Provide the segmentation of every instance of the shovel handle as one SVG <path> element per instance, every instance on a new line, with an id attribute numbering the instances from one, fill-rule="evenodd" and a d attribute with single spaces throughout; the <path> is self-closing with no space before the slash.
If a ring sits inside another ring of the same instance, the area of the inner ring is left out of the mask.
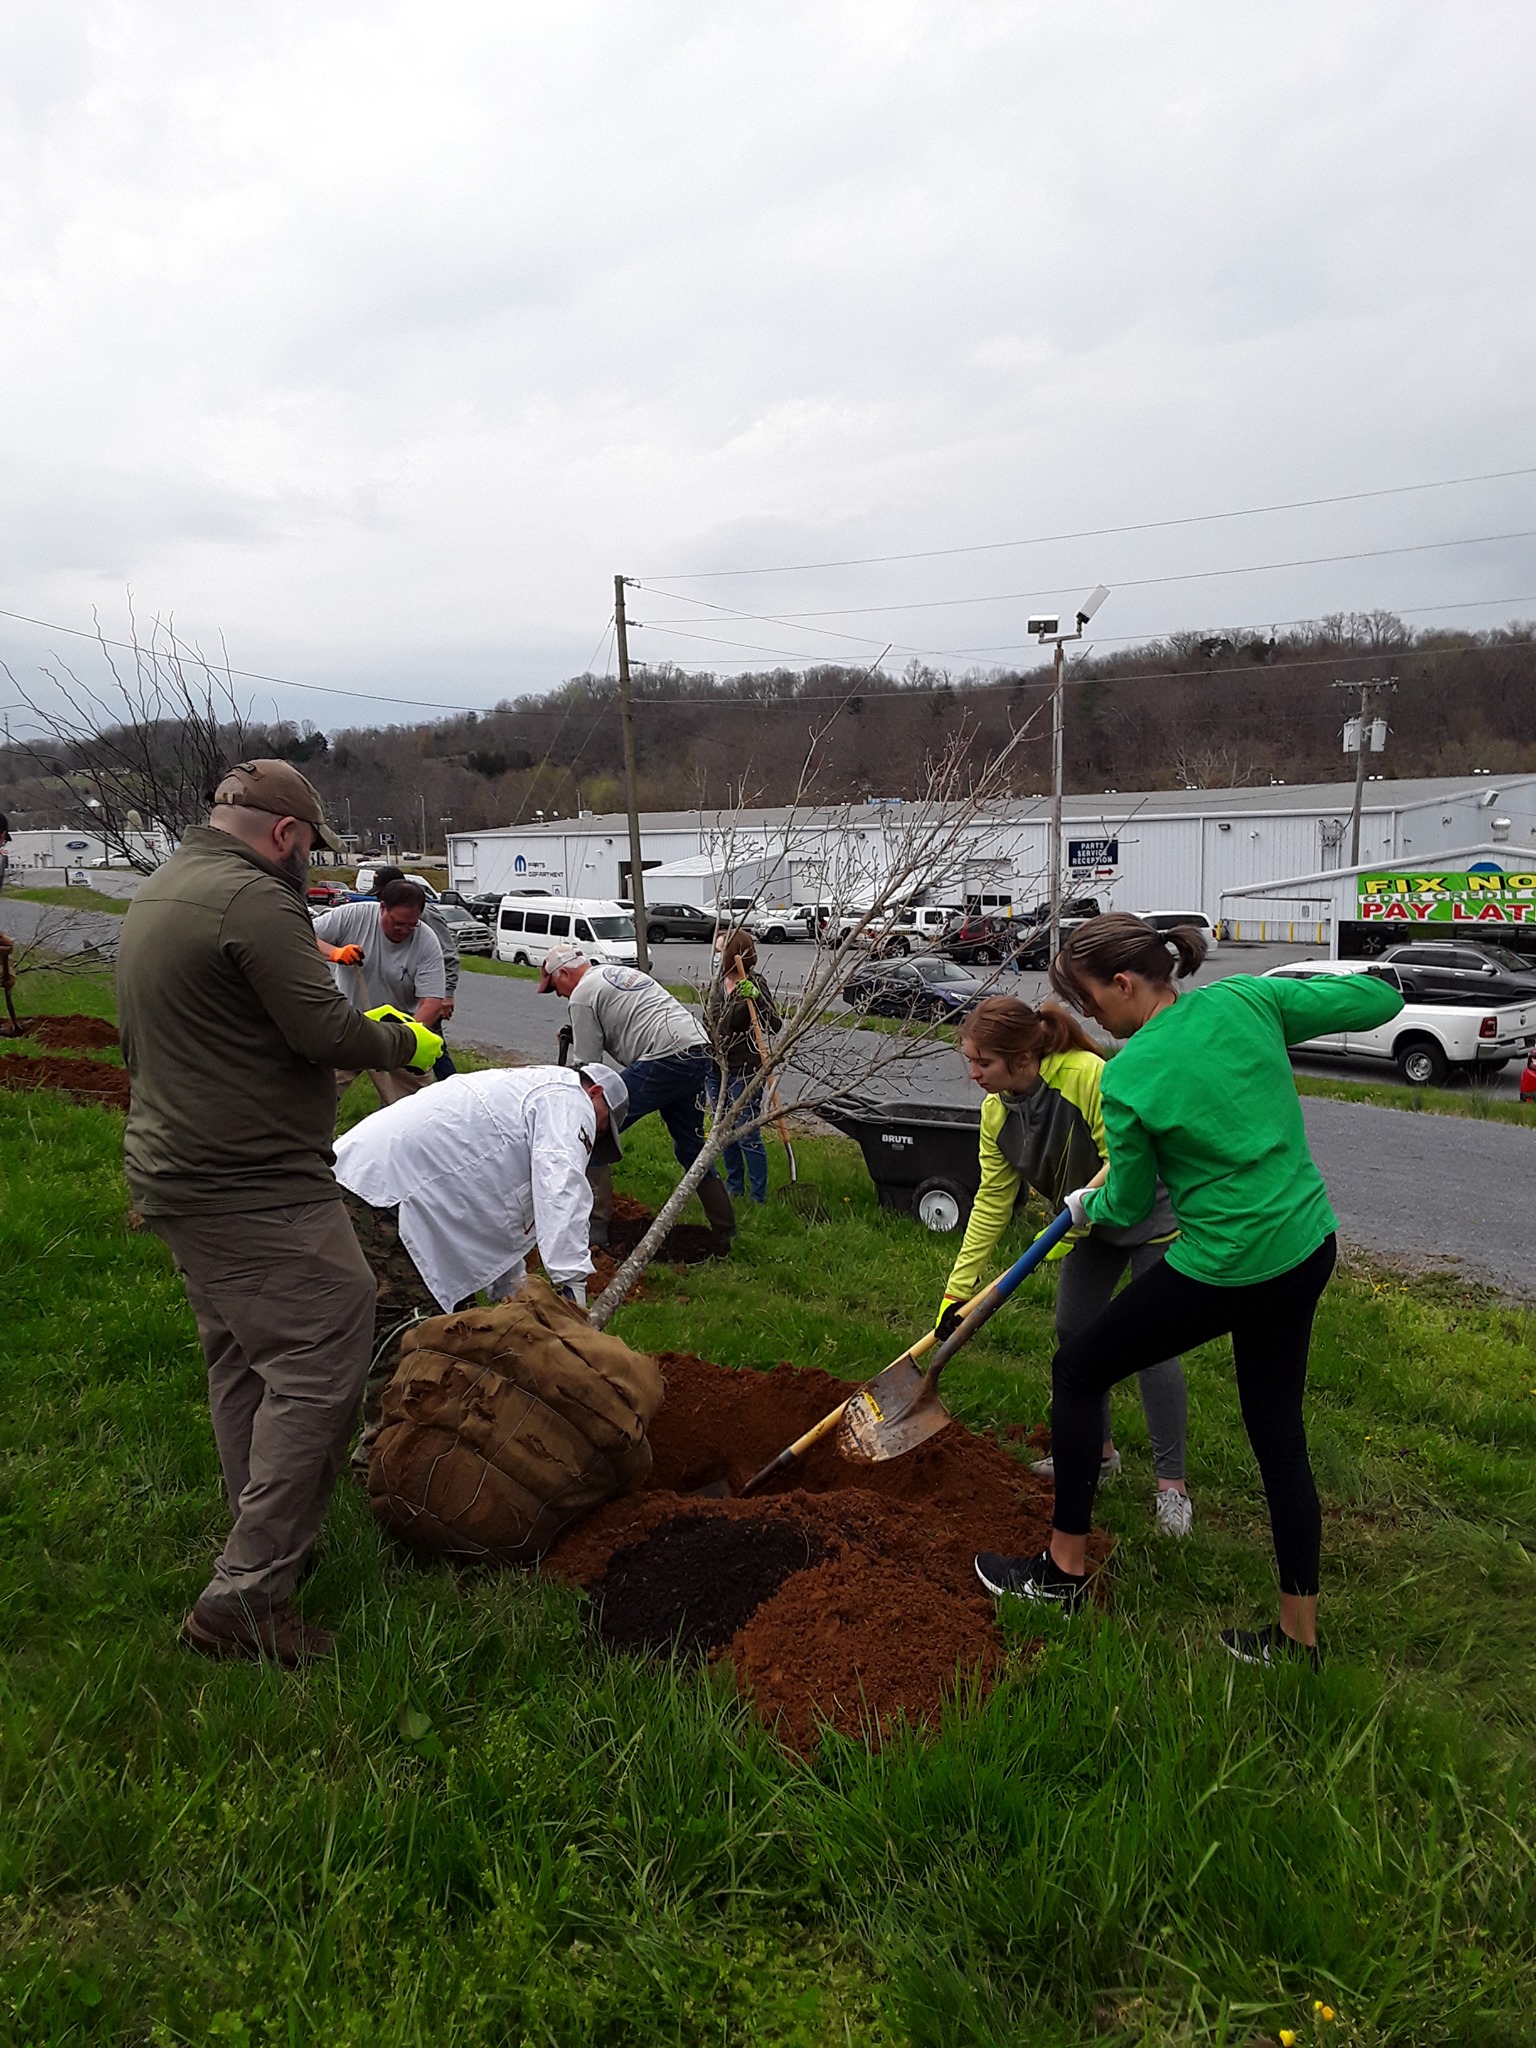
<path id="1" fill-rule="evenodd" d="M 748 1480 L 739 1491 L 742 1497 L 752 1492 L 774 1475 L 795 1462 L 836 1427 L 853 1396 L 850 1395 Z M 924 1356 L 937 1342 L 937 1329 L 931 1329 L 891 1364 L 900 1364 L 905 1360 Z M 985 1297 L 985 1290 L 966 1304 L 967 1311 L 982 1302 Z"/>
<path id="2" fill-rule="evenodd" d="M 938 1348 L 925 1376 L 926 1385 L 930 1391 L 948 1362 L 1011 1296 L 1027 1275 L 1041 1263 L 1073 1226 L 1070 1210 L 1063 1209 L 1015 1263 L 968 1306 L 960 1323 Z"/>

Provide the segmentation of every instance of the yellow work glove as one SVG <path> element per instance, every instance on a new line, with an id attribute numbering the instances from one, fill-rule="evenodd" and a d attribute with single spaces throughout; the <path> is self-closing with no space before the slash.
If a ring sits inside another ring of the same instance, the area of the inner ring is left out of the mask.
<path id="1" fill-rule="evenodd" d="M 385 1004 L 363 1014 L 376 1021 L 389 1020 L 408 1025 L 415 1038 L 415 1051 L 405 1064 L 413 1071 L 428 1072 L 442 1055 L 445 1043 L 441 1037 L 394 1006 Z"/>
<path id="2" fill-rule="evenodd" d="M 362 963 L 364 956 L 362 947 L 355 944 L 333 947 L 322 944 L 321 951 L 332 963 L 347 966 L 356 966 Z"/>
<path id="3" fill-rule="evenodd" d="M 935 1331 L 941 1342 L 947 1339 L 963 1318 L 966 1304 L 964 1299 L 945 1294 L 935 1321 Z"/>

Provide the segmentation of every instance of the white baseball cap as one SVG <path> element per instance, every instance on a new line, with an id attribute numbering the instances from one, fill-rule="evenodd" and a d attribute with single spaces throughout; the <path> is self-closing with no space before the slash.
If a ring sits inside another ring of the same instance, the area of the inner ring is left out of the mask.
<path id="1" fill-rule="evenodd" d="M 542 962 L 542 974 L 536 989 L 537 993 L 553 992 L 553 975 L 563 968 L 591 964 L 588 954 L 580 946 L 569 943 L 559 943 L 549 949 Z"/>
<path id="2" fill-rule="evenodd" d="M 609 1112 L 609 1128 L 607 1133 L 599 1135 L 592 1151 L 592 1164 L 614 1164 L 622 1155 L 618 1134 L 626 1118 L 629 1104 L 629 1093 L 622 1075 L 610 1065 L 595 1060 L 578 1069 L 579 1078 L 585 1083 L 595 1084 L 604 1096 Z"/>

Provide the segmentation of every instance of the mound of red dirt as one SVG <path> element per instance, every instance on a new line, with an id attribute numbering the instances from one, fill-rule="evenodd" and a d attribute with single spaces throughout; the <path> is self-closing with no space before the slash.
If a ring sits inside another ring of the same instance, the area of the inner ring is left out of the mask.
<path id="1" fill-rule="evenodd" d="M 680 1644 L 729 1661 L 762 1717 L 796 1748 L 811 1748 L 821 1723 L 875 1741 L 897 1721 L 934 1722 L 958 1680 L 972 1673 L 984 1689 L 1002 1658 L 992 1603 L 974 1579 L 973 1557 L 982 1548 L 1015 1555 L 1040 1549 L 1050 1529 L 1051 1490 L 996 1442 L 955 1424 L 904 1458 L 873 1465 L 844 1460 L 829 1437 L 792 1472 L 745 1500 L 691 1498 L 697 1488 L 723 1478 L 738 1487 L 851 1391 L 847 1383 L 784 1363 L 768 1372 L 733 1370 L 682 1354 L 662 1354 L 667 1401 L 650 1429 L 654 1466 L 645 1490 L 609 1504 L 565 1534 L 544 1560 L 544 1570 L 593 1594 L 603 1635 L 617 1646 Z"/>
<path id="2" fill-rule="evenodd" d="M 97 1050 L 117 1047 L 119 1043 L 118 1029 L 109 1021 L 77 1014 L 20 1018 L 20 1035 L 51 1049 L 64 1050 Z"/>
<path id="3" fill-rule="evenodd" d="M 63 1091 L 77 1101 L 127 1110 L 129 1103 L 129 1077 L 125 1068 L 85 1058 L 51 1057 L 30 1057 L 24 1054 L 0 1054 L 0 1087 L 23 1092 L 46 1088 Z"/>

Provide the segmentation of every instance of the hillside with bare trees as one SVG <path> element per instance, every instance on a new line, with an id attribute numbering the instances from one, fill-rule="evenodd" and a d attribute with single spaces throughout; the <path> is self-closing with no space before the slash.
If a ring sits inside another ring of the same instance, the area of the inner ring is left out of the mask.
<path id="1" fill-rule="evenodd" d="M 1410 629 L 1392 613 L 1338 615 L 1280 637 L 1235 629 L 1180 635 L 1107 656 L 1090 651 L 1069 666 L 1066 779 L 1071 792 L 1338 780 L 1347 772 L 1338 737 L 1345 707 L 1333 681 L 1395 675 L 1389 748 L 1379 765 L 1388 776 L 1536 770 L 1536 622 L 1476 633 Z M 952 673 L 912 663 L 898 679 L 834 666 L 722 676 L 667 666 L 637 671 L 634 684 L 641 805 L 652 810 L 788 801 L 812 731 L 819 732 L 817 801 L 914 794 L 936 752 L 963 734 L 981 763 L 1022 727 L 1029 735 L 1013 756 L 1012 794 L 1030 795 L 1047 787 L 1049 669 Z M 447 819 L 460 829 L 622 807 L 622 753 L 616 681 L 584 674 L 542 695 L 431 723 L 321 730 L 249 720 L 225 728 L 231 751 L 279 753 L 300 763 L 322 789 L 334 814 L 368 841 L 389 829 L 403 846 L 441 846 Z M 0 754 L 0 806 L 18 827 L 78 820 L 77 789 L 91 758 L 90 734 L 59 721 L 48 738 Z M 163 743 L 169 757 L 176 742 L 175 704 L 167 705 Z"/>

